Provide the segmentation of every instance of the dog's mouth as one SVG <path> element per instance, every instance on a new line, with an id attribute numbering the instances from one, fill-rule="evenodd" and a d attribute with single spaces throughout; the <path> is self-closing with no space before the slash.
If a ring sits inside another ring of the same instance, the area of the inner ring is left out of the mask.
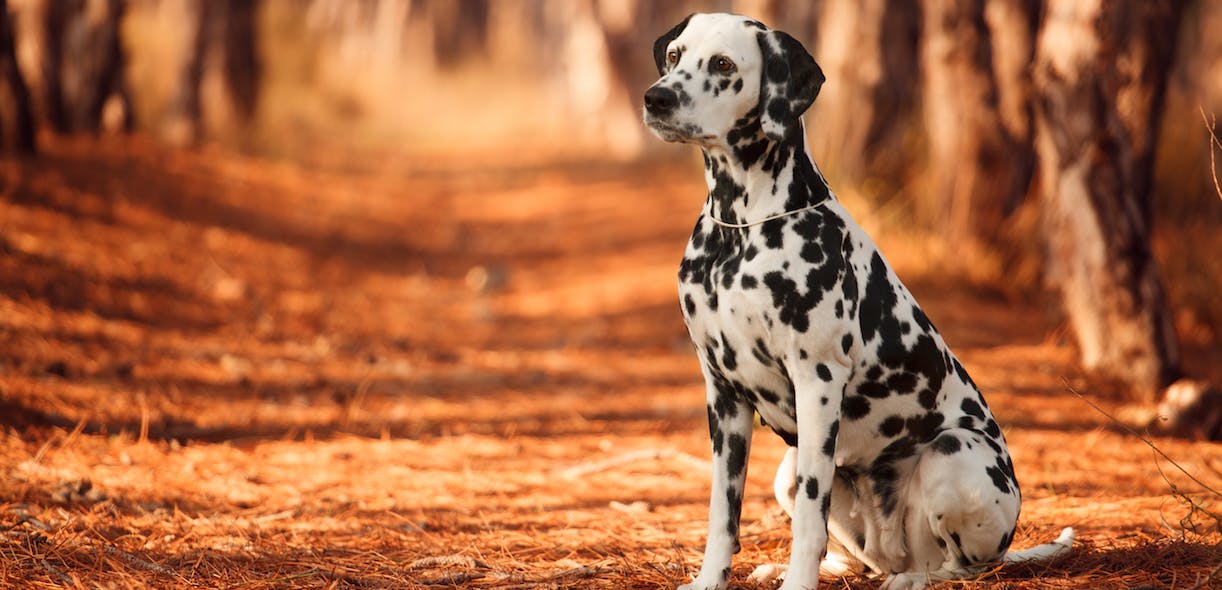
<path id="1" fill-rule="evenodd" d="M 715 138 L 715 136 L 704 133 L 698 126 L 689 123 L 679 124 L 662 120 L 646 112 L 645 117 L 645 124 L 661 139 L 668 142 L 696 142 Z"/>

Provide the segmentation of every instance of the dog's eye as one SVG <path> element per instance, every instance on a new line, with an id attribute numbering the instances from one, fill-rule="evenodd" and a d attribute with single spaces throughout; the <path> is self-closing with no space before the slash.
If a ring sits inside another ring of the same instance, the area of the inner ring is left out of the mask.
<path id="1" fill-rule="evenodd" d="M 680 53 L 676 50 L 672 50 L 668 52 L 667 57 L 668 63 L 672 64 L 676 64 L 679 60 Z"/>
<path id="2" fill-rule="evenodd" d="M 714 68 L 719 72 L 728 73 L 734 70 L 736 66 L 731 60 L 723 56 L 719 56 L 714 59 Z"/>

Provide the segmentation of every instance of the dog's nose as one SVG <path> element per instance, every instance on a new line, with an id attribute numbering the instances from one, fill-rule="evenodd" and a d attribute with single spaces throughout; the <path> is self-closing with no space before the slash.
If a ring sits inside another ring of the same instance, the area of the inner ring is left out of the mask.
<path id="1" fill-rule="evenodd" d="M 645 107 L 648 112 L 655 115 L 660 115 L 665 114 L 673 110 L 678 104 L 679 100 L 677 94 L 671 89 L 659 86 L 655 86 L 648 89 L 644 96 Z"/>

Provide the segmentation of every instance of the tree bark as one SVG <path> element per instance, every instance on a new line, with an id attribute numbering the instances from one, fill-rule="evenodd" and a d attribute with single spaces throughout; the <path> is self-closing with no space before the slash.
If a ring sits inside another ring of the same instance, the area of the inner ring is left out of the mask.
<path id="1" fill-rule="evenodd" d="M 1080 349 L 1083 366 L 1126 383 L 1134 393 L 1148 401 L 1179 375 L 1180 353 L 1156 264 L 1150 248 L 1151 182 L 1154 145 L 1182 7 L 1180 2 L 1146 2 L 1142 0 L 1049 0 L 1037 45 L 1034 77 L 1038 92 L 1035 111 L 1037 150 L 1043 187 L 1043 233 L 1048 256 L 1047 277 L 1058 292 Z"/>
<path id="2" fill-rule="evenodd" d="M 16 62 L 15 53 L 14 32 L 6 0 L 0 0 L 0 151 L 28 154 L 35 152 L 34 127 L 28 92 Z"/>
<path id="3" fill-rule="evenodd" d="M 117 98 L 119 119 L 114 126 L 127 131 L 132 127 L 131 108 L 126 85 L 126 64 L 120 40 L 120 27 L 126 6 L 124 0 L 45 0 L 33 4 L 41 23 L 40 85 L 44 116 L 52 129 L 59 133 L 94 132 L 101 130 L 108 101 Z"/>
<path id="4" fill-rule="evenodd" d="M 812 156 L 842 183 L 857 184 L 869 177 L 876 179 L 902 177 L 903 160 L 901 146 L 906 129 L 902 122 L 915 102 L 919 78 L 916 55 L 920 21 L 917 4 L 909 0 L 827 0 L 821 2 L 817 38 L 811 50 L 828 78 L 808 117 Z"/>
<path id="5" fill-rule="evenodd" d="M 191 33 L 190 44 L 178 75 L 179 81 L 162 127 L 162 135 L 173 144 L 186 145 L 198 142 L 203 137 L 204 121 L 202 88 L 205 75 L 210 66 L 210 57 L 217 56 L 220 60 L 220 71 L 225 83 L 225 90 L 237 122 L 247 125 L 253 118 L 257 108 L 262 67 L 257 50 L 257 18 L 258 2 L 251 0 L 194 0 L 186 4 L 186 15 Z"/>
<path id="6" fill-rule="evenodd" d="M 257 49 L 257 14 L 258 2 L 251 0 L 228 0 L 223 3 L 226 9 L 225 32 L 223 43 L 223 68 L 230 97 L 241 124 L 248 124 L 253 118 L 257 109 L 262 68 Z"/>
<path id="7" fill-rule="evenodd" d="M 1030 29 L 1021 6 L 1013 0 L 995 0 L 989 3 L 994 23 L 993 27 L 986 21 L 986 5 L 976 0 L 930 0 L 923 3 L 923 29 L 921 53 L 924 76 L 923 114 L 929 147 L 929 202 L 951 242 L 1001 251 L 1006 247 L 998 241 L 1002 224 L 1027 193 L 1034 161 L 1030 135 L 1029 111 L 1025 112 L 1022 83 L 1024 71 L 1017 65 L 1030 63 L 1030 32 L 1024 53 L 1022 34 Z M 1002 102 L 1000 75 L 1006 76 L 1006 103 Z M 995 51 L 992 31 L 997 31 L 1000 51 Z"/>

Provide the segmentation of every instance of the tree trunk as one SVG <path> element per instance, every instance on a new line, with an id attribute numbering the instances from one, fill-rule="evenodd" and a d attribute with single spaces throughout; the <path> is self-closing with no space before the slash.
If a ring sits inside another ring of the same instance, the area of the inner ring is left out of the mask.
<path id="1" fill-rule="evenodd" d="M 228 0 L 223 3 L 226 13 L 223 46 L 224 59 L 223 68 L 229 94 L 239 120 L 243 124 L 247 124 L 253 119 L 257 107 L 262 69 L 257 50 L 257 14 L 258 2 L 251 0 Z"/>
<path id="2" fill-rule="evenodd" d="M 63 39 L 73 14 L 81 10 L 82 0 L 42 0 L 35 5 L 41 13 L 41 58 L 39 62 L 41 73 L 41 99 L 43 115 L 52 130 L 58 133 L 67 133 L 71 131 L 71 122 L 67 112 L 62 87 Z"/>
<path id="3" fill-rule="evenodd" d="M 909 0 L 826 0 L 820 5 L 819 28 L 812 52 L 828 78 L 808 117 L 812 156 L 842 184 L 857 184 L 869 177 L 877 179 L 900 177 L 903 165 L 901 143 L 906 130 L 902 122 L 915 101 L 919 70 L 916 59 L 920 20 L 917 5 Z"/>
<path id="4" fill-rule="evenodd" d="M 254 117 L 257 107 L 262 69 L 257 50 L 257 18 L 258 2 L 251 0 L 194 0 L 187 3 L 185 18 L 189 23 L 191 39 L 179 73 L 179 81 L 162 127 L 162 135 L 172 143 L 186 146 L 202 139 L 204 126 L 203 97 L 202 91 L 205 74 L 214 62 L 210 58 L 219 56 L 225 90 L 237 121 L 245 125 Z"/>
<path id="5" fill-rule="evenodd" d="M 8 11 L 6 0 L 0 0 L 0 151 L 31 154 L 35 151 L 34 127 L 27 88 L 16 63 L 14 37 L 12 23 Z"/>
<path id="6" fill-rule="evenodd" d="M 1003 208 L 1006 215 L 1012 213 L 1022 204 L 1032 184 L 1031 179 L 1035 169 L 1034 130 L 1032 100 L 1032 61 L 1034 56 L 1035 40 L 1041 13 L 1041 0 L 987 0 L 984 13 L 991 43 L 993 73 L 998 95 L 997 108 L 1004 131 L 1010 137 L 1013 150 L 1008 156 L 1015 172 L 1010 176 L 1016 184 L 1009 192 Z"/>
<path id="7" fill-rule="evenodd" d="M 131 126 L 131 107 L 126 94 L 125 61 L 120 41 L 120 27 L 125 8 L 124 0 L 49 0 L 41 5 L 43 23 L 42 90 L 45 115 L 52 128 L 59 133 L 96 132 L 102 128 L 104 111 L 111 98 L 119 100 L 117 127 L 128 130 Z"/>
<path id="8" fill-rule="evenodd" d="M 995 65 L 1013 67 L 1013 60 L 1003 61 L 997 58 L 1030 57 L 995 53 L 986 18 L 986 5 L 976 0 L 929 0 L 923 4 L 924 27 L 921 45 L 924 76 L 924 129 L 929 142 L 929 203 L 934 210 L 933 215 L 946 230 L 947 241 L 998 250 L 1005 249 L 997 240 L 1004 220 L 1027 192 L 1033 159 L 1029 136 L 1011 134 L 1029 132 L 1029 124 L 1013 96 L 1003 117 L 999 83 L 994 71 Z M 1004 40 L 1014 43 L 1026 25 L 1022 21 L 999 23 Z M 1022 73 L 1004 69 L 1009 81 L 1017 82 Z M 1021 47 L 1005 49 L 1021 53 Z M 1012 95 L 1020 89 L 1008 88 Z"/>
<path id="9" fill-rule="evenodd" d="M 1132 392 L 1150 401 L 1179 374 L 1179 350 L 1150 243 L 1152 158 L 1182 5 L 1177 2 L 1146 2 L 1142 0 L 1049 0 L 1037 47 L 1034 76 L 1038 94 L 1035 112 L 1037 148 L 1043 185 L 1043 226 L 1048 258 L 1048 279 L 1057 289 L 1080 348 L 1083 366 L 1128 384 Z"/>
<path id="10" fill-rule="evenodd" d="M 489 7 L 488 0 L 431 0 L 427 5 L 427 13 L 433 27 L 434 55 L 439 67 L 452 67 L 471 57 L 477 56 L 483 53 L 487 45 Z"/>

